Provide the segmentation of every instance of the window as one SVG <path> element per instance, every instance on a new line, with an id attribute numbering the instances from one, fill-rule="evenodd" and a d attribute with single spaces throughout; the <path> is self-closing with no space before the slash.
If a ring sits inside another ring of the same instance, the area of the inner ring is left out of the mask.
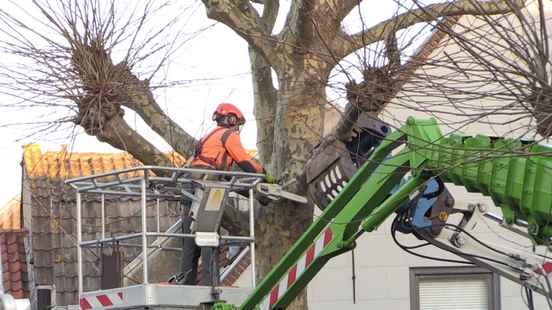
<path id="1" fill-rule="evenodd" d="M 50 309 L 52 305 L 55 305 L 55 291 L 54 286 L 48 285 L 38 285 L 36 288 L 36 294 L 37 310 L 46 310 Z"/>
<path id="2" fill-rule="evenodd" d="M 117 288 L 122 286 L 122 278 L 123 258 L 123 254 L 118 247 L 115 247 L 113 251 L 109 254 L 105 253 L 102 253 L 101 258 L 101 289 L 108 289 Z"/>
<path id="3" fill-rule="evenodd" d="M 500 310 L 500 305 L 499 276 L 485 269 L 470 266 L 466 267 L 415 267 L 410 269 L 411 310 L 451 310 L 455 309 L 470 310 Z"/>

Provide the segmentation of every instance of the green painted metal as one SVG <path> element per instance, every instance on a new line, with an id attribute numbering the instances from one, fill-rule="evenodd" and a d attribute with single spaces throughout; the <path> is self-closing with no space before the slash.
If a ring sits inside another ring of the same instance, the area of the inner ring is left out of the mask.
<path id="1" fill-rule="evenodd" d="M 312 223 L 306 231 L 296 242 L 287 253 L 260 283 L 255 290 L 240 307 L 240 309 L 252 309 L 262 301 L 264 297 L 268 295 L 270 291 L 279 281 L 286 272 L 291 268 L 328 224 L 334 220 L 337 215 L 345 208 L 353 197 L 358 194 L 361 188 L 369 177 L 384 159 L 397 145 L 396 141 L 402 139 L 404 135 L 398 131 L 390 135 L 388 140 L 383 142 L 377 150 L 371 155 L 371 160 L 367 161 L 351 179 L 346 186 L 318 218 L 315 222 Z"/>
<path id="2" fill-rule="evenodd" d="M 401 203 L 407 199 L 412 192 L 416 191 L 419 186 L 424 183 L 427 179 L 422 177 L 421 174 L 410 179 L 380 205 L 368 216 L 362 221 L 361 225 L 364 232 L 371 232 L 377 229 L 397 208 Z"/>
<path id="3" fill-rule="evenodd" d="M 221 303 L 217 303 L 213 306 L 213 310 L 236 310 L 238 309 L 235 305 L 224 303 L 226 302 L 219 302 Z"/>
<path id="4" fill-rule="evenodd" d="M 434 119 L 421 120 L 409 118 L 406 125 L 388 136 L 321 215 L 307 230 L 260 284 L 239 309 L 249 310 L 258 308 L 261 303 L 280 282 L 326 228 L 332 229 L 333 239 L 278 300 L 271 308 L 278 309 L 285 308 L 331 258 L 354 248 L 356 239 L 364 232 L 373 231 L 413 192 L 430 176 L 440 176 L 443 180 L 463 186 L 469 191 L 482 193 L 491 196 L 497 206 L 501 207 L 506 220 L 513 223 L 518 218 L 527 220 L 530 225 L 530 231 L 537 242 L 542 243 L 552 237 L 552 173 L 552 148 L 534 144 L 525 144 L 517 140 L 484 136 L 443 135 Z M 398 184 L 409 169 L 414 176 L 390 195 L 391 189 Z M 219 304 L 217 310 L 234 310 L 239 308 L 232 305 Z M 398 155 L 390 156 L 391 152 L 401 144 L 405 144 Z"/>
<path id="5" fill-rule="evenodd" d="M 380 217 L 384 213 L 391 213 L 396 209 L 400 202 L 407 198 L 412 189 L 420 185 L 420 178 L 413 178 L 392 195 L 388 196 L 391 190 L 404 176 L 409 159 L 406 153 L 387 160 L 376 169 L 355 195 L 335 218 L 325 224 L 332 231 L 333 239 L 296 280 L 278 300 L 272 307 L 275 309 L 285 308 L 324 266 L 331 258 L 349 251 L 355 247 L 355 241 L 359 236 L 359 227 L 363 219 L 372 217 L 372 212 L 377 212 L 372 219 L 373 224 L 378 225 L 382 223 L 386 217 Z M 287 272 L 281 275 L 286 280 Z M 402 188 L 407 188 L 403 192 Z"/>
<path id="6" fill-rule="evenodd" d="M 412 118 L 407 122 L 408 140 L 407 146 L 412 153 L 412 158 L 423 163 L 420 170 L 441 176 L 444 180 L 464 187 L 471 192 L 478 192 L 491 197 L 496 205 L 502 209 L 505 220 L 509 223 L 514 223 L 517 218 L 529 222 L 529 231 L 536 243 L 547 243 L 552 236 L 552 148 L 532 143 L 523 143 L 519 140 L 504 138 L 492 138 L 484 135 L 468 136 L 451 135 L 443 136 L 438 129 L 435 119 L 423 120 L 416 120 Z"/>

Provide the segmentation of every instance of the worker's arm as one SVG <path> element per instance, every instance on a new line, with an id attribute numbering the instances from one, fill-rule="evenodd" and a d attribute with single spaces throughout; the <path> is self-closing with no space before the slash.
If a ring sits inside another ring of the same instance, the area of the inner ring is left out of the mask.
<path id="1" fill-rule="evenodd" d="M 242 170 L 246 172 L 257 173 L 263 173 L 264 170 L 262 166 L 253 159 L 246 151 L 243 147 L 241 143 L 238 131 L 233 131 L 229 136 L 225 144 L 225 148 L 230 156 L 238 165 Z"/>

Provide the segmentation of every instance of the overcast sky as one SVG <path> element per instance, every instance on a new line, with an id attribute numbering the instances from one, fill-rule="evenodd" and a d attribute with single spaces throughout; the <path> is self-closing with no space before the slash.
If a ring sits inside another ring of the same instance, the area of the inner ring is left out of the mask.
<path id="1" fill-rule="evenodd" d="M 253 104 L 250 68 L 246 43 L 232 31 L 222 24 L 217 24 L 181 47 L 171 58 L 171 62 L 161 74 L 171 80 L 203 79 L 192 83 L 166 89 L 156 90 L 155 95 L 159 103 L 170 115 L 178 123 L 191 134 L 198 138 L 213 126 L 210 116 L 217 104 L 224 101 L 233 103 L 242 109 L 248 120 L 241 135 L 244 146 L 250 149 L 255 147 L 256 129 L 253 117 Z M 78 127 L 74 142 L 65 138 L 67 131 L 40 138 L 24 138 L 30 129 L 27 125 L 27 132 L 20 127 L 0 127 L 0 167 L 2 174 L 0 197 L 0 205 L 16 195 L 20 192 L 22 146 L 27 143 L 39 143 L 43 152 L 58 151 L 62 144 L 69 144 L 69 148 L 75 152 L 116 152 L 119 151 L 85 134 Z M 214 23 L 205 17 L 204 8 L 200 1 L 192 2 L 180 2 L 180 8 L 187 7 L 187 14 L 186 34 Z M 370 26 L 388 17 L 393 13 L 395 6 L 394 1 L 389 0 L 385 1 L 367 1 L 368 8 L 362 8 L 363 18 Z M 31 122 L 40 120 L 43 116 L 39 112 L 28 110 L 1 109 L 0 125 L 17 122 Z M 141 125 L 141 119 L 130 113 L 126 113 L 126 117 L 130 124 L 164 151 L 170 150 L 168 146 L 145 126 Z M 280 29 L 285 18 L 285 13 L 289 7 L 291 0 L 281 0 L 281 10 L 275 30 Z M 351 33 L 357 27 L 359 18 L 357 13 L 347 19 L 346 25 Z M 16 12 L 16 8 L 2 0 L 1 8 L 9 12 Z M 32 12 L 31 0 L 23 0 L 16 3 Z M 13 99 L 0 95 L 0 101 L 5 102 Z M 162 16 L 158 23 L 162 24 Z"/>

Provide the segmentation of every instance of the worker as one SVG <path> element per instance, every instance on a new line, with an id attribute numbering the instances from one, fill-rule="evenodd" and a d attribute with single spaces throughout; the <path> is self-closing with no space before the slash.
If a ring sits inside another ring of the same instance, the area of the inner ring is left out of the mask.
<path id="1" fill-rule="evenodd" d="M 231 170 L 234 163 L 246 172 L 257 173 L 265 173 L 263 167 L 252 158 L 245 150 L 240 141 L 240 128 L 245 123 L 245 119 L 241 111 L 235 106 L 229 103 L 221 103 L 217 107 L 212 116 L 212 120 L 216 122 L 217 127 L 211 131 L 200 140 L 197 145 L 190 166 L 193 168 L 219 170 Z M 213 285 L 213 273 L 216 272 L 216 253 L 210 249 L 201 250 L 195 243 L 194 239 L 190 238 L 183 238 L 183 247 L 181 283 L 187 285 L 195 285 L 197 280 L 197 270 L 199 257 L 202 256 L 203 263 L 210 262 L 203 270 L 200 284 L 205 285 Z M 192 233 L 192 226 L 193 219 L 189 214 L 183 216 L 183 233 Z M 268 182 L 272 177 L 268 177 Z"/>
<path id="2" fill-rule="evenodd" d="M 220 103 L 212 115 L 212 120 L 217 123 L 217 127 L 200 140 L 196 148 L 193 160 L 190 165 L 195 168 L 203 168 L 219 170 L 230 170 L 234 162 L 245 172 L 259 173 L 263 173 L 264 169 L 246 152 L 241 143 L 240 138 L 240 127 L 245 123 L 245 119 L 241 111 L 235 106 L 229 103 Z"/>

